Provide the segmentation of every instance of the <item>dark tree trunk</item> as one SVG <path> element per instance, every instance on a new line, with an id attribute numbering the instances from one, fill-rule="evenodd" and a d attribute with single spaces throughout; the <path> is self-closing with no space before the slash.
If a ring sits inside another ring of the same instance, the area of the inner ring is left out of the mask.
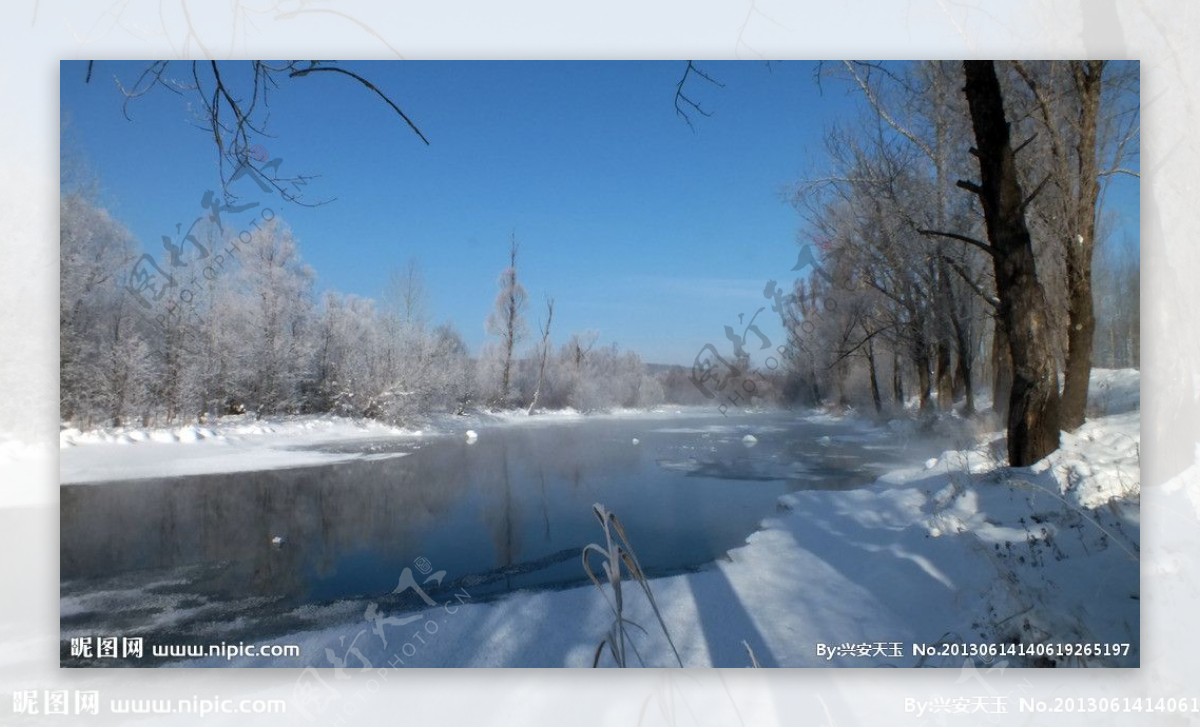
<path id="1" fill-rule="evenodd" d="M 904 397 L 903 380 L 899 352 L 893 349 L 892 376 L 892 381 L 893 395 L 895 402 L 902 410 L 904 406 Z"/>
<path id="2" fill-rule="evenodd" d="M 930 264 L 934 289 L 935 380 L 938 405 L 942 411 L 953 410 L 954 392 L 950 328 L 950 320 L 954 314 L 954 302 L 949 270 L 946 261 L 943 241 L 937 241 L 935 258 Z M 939 229 L 944 229 L 946 225 L 948 205 L 946 152 L 948 131 L 947 116 L 948 107 L 944 100 L 948 90 L 942 82 L 942 74 L 937 74 L 933 90 L 938 109 L 934 117 L 934 160 L 937 195 L 936 223 Z"/>
<path id="3" fill-rule="evenodd" d="M 956 319 L 955 324 L 955 331 L 958 351 L 957 360 L 957 378 L 961 384 L 965 401 L 963 413 L 968 416 L 975 414 L 975 408 L 973 392 L 973 363 L 974 359 L 970 339 L 970 332 L 966 324 Z"/>
<path id="4" fill-rule="evenodd" d="M 812 399 L 814 405 L 819 406 L 822 402 L 822 400 L 815 363 L 810 356 L 810 386 Z"/>
<path id="5" fill-rule="evenodd" d="M 961 357 L 956 353 L 954 359 L 953 391 L 956 402 L 959 397 L 965 396 L 964 380 L 962 375 L 963 369 L 963 362 Z"/>
<path id="6" fill-rule="evenodd" d="M 964 393 L 964 405 L 963 414 L 967 416 L 973 415 L 976 411 L 973 392 L 973 382 L 972 367 L 968 361 L 961 357 L 958 359 L 958 375 L 963 385 Z"/>
<path id="7" fill-rule="evenodd" d="M 878 383 L 877 374 L 876 360 L 873 349 L 873 342 L 868 339 L 867 346 L 867 356 L 869 372 L 869 378 L 873 403 L 877 414 L 882 414 L 882 402 Z"/>
<path id="8" fill-rule="evenodd" d="M 952 410 L 954 393 L 951 350 L 947 341 L 939 341 L 935 348 L 935 370 L 937 403 L 940 410 L 947 411 Z"/>
<path id="9" fill-rule="evenodd" d="M 993 335 L 991 356 L 993 373 L 992 389 L 993 409 L 1002 420 L 1007 420 L 1009 399 L 1012 385 L 1012 363 L 1008 336 L 1002 320 L 998 314 L 993 320 Z"/>
<path id="10" fill-rule="evenodd" d="M 936 341 L 935 363 L 936 390 L 939 409 L 946 411 L 953 409 L 954 393 L 954 370 L 952 361 L 951 320 L 954 316 L 954 300 L 950 284 L 949 271 L 939 246 L 935 272 L 936 285 L 935 330 Z"/>
<path id="11" fill-rule="evenodd" d="M 965 61 L 965 93 L 970 109 L 981 176 L 980 185 L 964 184 L 977 193 L 983 206 L 999 301 L 998 312 L 1007 329 L 1013 368 L 1013 378 L 1008 417 L 1008 450 L 1010 465 L 1019 467 L 1033 464 L 1058 448 L 1060 415 L 1057 371 L 1050 348 L 1045 293 L 1037 277 L 1035 259 L 1024 212 L 1025 202 L 1018 176 L 1000 87 L 992 61 Z"/>
<path id="12" fill-rule="evenodd" d="M 919 400 L 919 411 L 923 413 L 929 409 L 931 389 L 930 360 L 923 344 L 914 361 L 917 373 Z"/>
<path id="13" fill-rule="evenodd" d="M 1068 341 L 1061 409 L 1062 429 L 1072 431 L 1084 423 L 1086 411 L 1095 326 L 1095 319 L 1091 286 L 1091 273 L 1096 227 L 1095 223 L 1099 189 L 1096 149 L 1097 125 L 1100 103 L 1103 60 L 1071 63 L 1080 104 L 1078 121 L 1079 133 L 1076 152 L 1078 186 L 1074 214 L 1076 228 L 1065 242 L 1065 254 L 1068 295 Z"/>
<path id="14" fill-rule="evenodd" d="M 836 386 L 838 393 L 838 407 L 847 407 L 850 403 L 846 391 L 845 384 L 847 376 L 847 369 L 844 361 L 835 366 L 835 374 Z"/>

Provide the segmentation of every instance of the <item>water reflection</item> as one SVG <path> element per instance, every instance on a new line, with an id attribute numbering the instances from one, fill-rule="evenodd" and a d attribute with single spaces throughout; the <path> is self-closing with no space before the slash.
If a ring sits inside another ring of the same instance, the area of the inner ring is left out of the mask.
<path id="1" fill-rule="evenodd" d="M 402 570 L 420 556 L 447 573 L 442 589 L 469 588 L 476 599 L 526 588 L 549 588 L 582 583 L 579 549 L 598 536 L 590 506 L 600 500 L 619 515 L 651 576 L 700 568 L 741 543 L 773 509 L 778 495 L 801 488 L 858 486 L 901 457 L 900 446 L 883 433 L 865 434 L 848 424 L 812 424 L 781 413 L 736 418 L 700 417 L 680 420 L 600 420 L 482 430 L 475 444 L 456 437 L 431 437 L 419 443 L 376 443 L 373 456 L 407 454 L 319 467 L 71 486 L 61 488 L 62 625 L 64 634 L 106 634 L 118 630 L 197 639 L 266 636 L 362 610 L 364 599 L 386 600 Z M 741 441 L 750 432 L 758 439 L 752 448 Z"/>

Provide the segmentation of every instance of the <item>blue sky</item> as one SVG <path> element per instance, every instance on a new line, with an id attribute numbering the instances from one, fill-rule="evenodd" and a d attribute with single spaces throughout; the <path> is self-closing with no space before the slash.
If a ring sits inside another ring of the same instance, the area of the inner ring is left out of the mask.
<path id="1" fill-rule="evenodd" d="M 783 194 L 788 186 L 821 167 L 824 130 L 855 112 L 857 98 L 842 84 L 816 85 L 810 63 L 704 62 L 697 65 L 725 85 L 721 88 L 692 77 L 688 92 L 713 115 L 693 118 L 694 131 L 675 114 L 672 98 L 685 63 L 673 62 L 357 62 L 342 64 L 368 77 L 403 108 L 431 141 L 427 147 L 377 98 L 349 78 L 319 74 L 284 82 L 271 98 L 267 151 L 283 161 L 280 172 L 321 175 L 306 189 L 306 198 L 337 200 L 312 209 L 262 195 L 247 181 L 244 198 L 271 206 L 292 226 L 304 258 L 318 273 L 317 287 L 378 298 L 391 272 L 415 257 L 424 273 L 432 322 L 452 321 L 474 349 L 481 345 L 512 232 L 521 243 L 520 275 L 530 295 L 529 318 L 536 322 L 545 294 L 556 298 L 554 339 L 561 343 L 572 331 L 597 330 L 602 344 L 616 342 L 653 362 L 686 363 L 709 341 L 725 351 L 724 328 L 768 303 L 761 295 L 766 280 L 791 281 L 800 219 Z M 199 215 L 202 193 L 218 187 L 214 146 L 183 98 L 160 88 L 130 103 L 126 121 L 114 76 L 129 86 L 146 63 L 97 62 L 91 84 L 84 84 L 85 63 L 62 63 L 62 112 L 68 143 L 79 150 L 100 179 L 103 201 L 151 253 L 160 253 L 156 240 Z M 1109 194 L 1123 227 L 1137 233 L 1137 184 L 1126 184 Z M 767 310 L 758 320 L 769 337 L 782 339 Z M 247 64 L 228 63 L 227 79 Z"/>

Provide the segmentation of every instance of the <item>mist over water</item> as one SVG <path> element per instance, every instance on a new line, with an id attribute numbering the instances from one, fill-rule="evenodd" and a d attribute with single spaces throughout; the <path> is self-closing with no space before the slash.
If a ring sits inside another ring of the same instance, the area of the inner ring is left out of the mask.
<path id="1" fill-rule="evenodd" d="M 391 613 L 421 606 L 413 593 L 391 595 L 404 569 L 423 557 L 442 580 L 425 588 L 435 598 L 466 589 L 476 601 L 520 590 L 561 588 L 587 583 L 579 562 L 581 547 L 602 537 L 590 507 L 599 501 L 619 515 L 645 569 L 653 577 L 701 569 L 739 545 L 775 511 L 778 496 L 797 490 L 861 488 L 887 469 L 920 462 L 951 444 L 907 438 L 854 421 L 806 421 L 795 413 L 688 414 L 664 418 L 590 418 L 479 429 L 478 441 L 447 435 L 411 440 L 341 444 L 364 452 L 359 460 L 315 467 L 66 486 L 61 489 L 61 612 L 64 646 L 71 636 L 130 634 L 180 642 L 260 639 L 341 619 L 359 619 L 369 601 Z"/>

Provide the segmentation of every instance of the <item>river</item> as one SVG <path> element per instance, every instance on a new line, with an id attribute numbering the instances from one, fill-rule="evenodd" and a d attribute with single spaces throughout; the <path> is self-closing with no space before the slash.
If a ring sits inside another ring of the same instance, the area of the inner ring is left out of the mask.
<path id="1" fill-rule="evenodd" d="M 342 618 L 374 599 L 394 611 L 415 594 L 392 595 L 405 568 L 416 562 L 438 577 L 428 592 L 468 589 L 476 601 L 520 590 L 557 589 L 586 583 L 579 556 L 585 544 L 603 538 L 591 506 L 599 501 L 619 516 L 647 574 L 656 577 L 704 568 L 744 541 L 775 509 L 778 496 L 797 490 L 860 488 L 888 469 L 918 463 L 952 444 L 904 437 L 862 421 L 780 412 L 720 414 L 708 410 L 667 416 L 595 417 L 481 427 L 474 443 L 459 434 L 337 444 L 364 455 L 352 461 L 302 468 L 72 485 L 61 487 L 61 612 L 63 664 L 91 664 L 68 657 L 71 636 L 145 635 L 157 642 L 206 643 L 260 640 Z M 119 659 L 94 664 L 128 664 Z"/>

